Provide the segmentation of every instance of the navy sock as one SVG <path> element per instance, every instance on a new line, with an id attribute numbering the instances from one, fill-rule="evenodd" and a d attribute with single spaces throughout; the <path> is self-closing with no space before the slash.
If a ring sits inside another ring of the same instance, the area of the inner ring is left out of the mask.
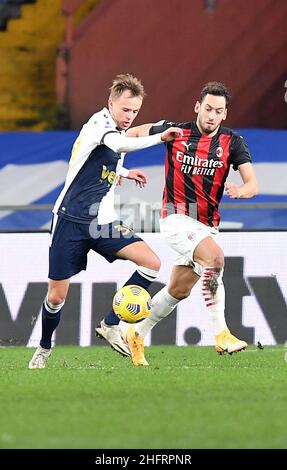
<path id="1" fill-rule="evenodd" d="M 60 321 L 61 315 L 61 308 L 58 312 L 54 313 L 51 313 L 45 309 L 45 303 L 47 301 L 44 301 L 42 309 L 42 335 L 40 343 L 40 346 L 46 349 L 50 349 L 51 347 L 51 341 L 52 335 L 58 325 Z"/>
<path id="2" fill-rule="evenodd" d="M 138 271 L 135 271 L 128 281 L 124 284 L 124 286 L 129 285 L 138 285 L 148 290 L 148 287 L 152 284 L 153 280 L 152 281 L 147 279 L 141 275 Z M 117 316 L 112 309 L 106 316 L 104 320 L 107 325 L 118 325 L 120 321 L 120 320 Z"/>

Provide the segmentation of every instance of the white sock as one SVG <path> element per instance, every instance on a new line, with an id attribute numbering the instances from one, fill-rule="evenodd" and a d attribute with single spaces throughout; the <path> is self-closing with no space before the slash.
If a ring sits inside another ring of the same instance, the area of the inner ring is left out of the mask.
<path id="1" fill-rule="evenodd" d="M 48 299 L 48 295 L 47 295 L 44 301 L 44 307 L 49 313 L 54 314 L 58 313 L 61 310 L 65 303 L 65 299 L 62 303 L 58 304 L 52 304 Z"/>
<path id="2" fill-rule="evenodd" d="M 222 281 L 223 269 L 219 271 L 212 267 L 206 267 L 203 272 L 202 283 L 202 291 L 206 306 L 211 318 L 214 334 L 217 335 L 227 328 L 225 317 L 225 291 L 224 286 Z M 214 295 L 212 284 L 215 283 L 214 289 L 217 291 Z"/>
<path id="3" fill-rule="evenodd" d="M 176 306 L 180 301 L 169 294 L 167 286 L 164 286 L 152 299 L 152 308 L 151 313 L 148 318 L 144 319 L 143 321 L 136 325 L 135 330 L 138 333 L 139 337 L 144 338 L 157 323 L 172 312 Z"/>

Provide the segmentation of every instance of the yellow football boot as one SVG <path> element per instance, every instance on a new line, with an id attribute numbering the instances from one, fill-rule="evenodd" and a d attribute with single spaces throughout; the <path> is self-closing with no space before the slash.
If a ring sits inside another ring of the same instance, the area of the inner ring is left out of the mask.
<path id="1" fill-rule="evenodd" d="M 144 338 L 139 338 L 138 334 L 135 332 L 135 328 L 134 326 L 130 326 L 127 331 L 126 338 L 126 340 L 128 344 L 131 355 L 132 361 L 135 366 L 147 366 L 149 365 L 145 358 L 144 353 Z"/>
<path id="2" fill-rule="evenodd" d="M 224 329 L 221 333 L 216 336 L 216 347 L 215 345 L 216 350 L 219 354 L 223 354 L 226 352 L 230 354 L 246 349 L 248 345 L 245 341 L 241 340 L 240 340 L 230 333 L 229 329 Z"/>

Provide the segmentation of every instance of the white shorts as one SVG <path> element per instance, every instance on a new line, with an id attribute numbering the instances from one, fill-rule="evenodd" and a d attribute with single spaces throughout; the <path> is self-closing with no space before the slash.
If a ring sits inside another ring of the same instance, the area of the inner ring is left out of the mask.
<path id="1" fill-rule="evenodd" d="M 189 266 L 201 277 L 203 270 L 202 266 L 198 263 L 194 262 L 193 258 L 194 252 L 199 243 L 205 238 L 211 236 L 213 239 L 218 233 L 218 229 L 214 227 L 209 227 L 194 219 L 183 214 L 172 214 L 167 217 L 159 220 L 160 228 L 161 233 L 171 248 L 173 248 L 178 254 L 175 261 L 175 265 Z"/>

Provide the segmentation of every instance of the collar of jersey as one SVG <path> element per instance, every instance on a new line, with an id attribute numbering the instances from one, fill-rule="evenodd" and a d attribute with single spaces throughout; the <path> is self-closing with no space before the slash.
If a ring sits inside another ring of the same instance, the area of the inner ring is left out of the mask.
<path id="1" fill-rule="evenodd" d="M 125 133 L 125 131 L 124 130 L 120 130 L 117 126 L 116 122 L 113 119 L 108 109 L 109 108 L 104 107 L 103 110 L 105 112 L 109 115 L 109 118 L 117 131 L 121 133 Z"/>

